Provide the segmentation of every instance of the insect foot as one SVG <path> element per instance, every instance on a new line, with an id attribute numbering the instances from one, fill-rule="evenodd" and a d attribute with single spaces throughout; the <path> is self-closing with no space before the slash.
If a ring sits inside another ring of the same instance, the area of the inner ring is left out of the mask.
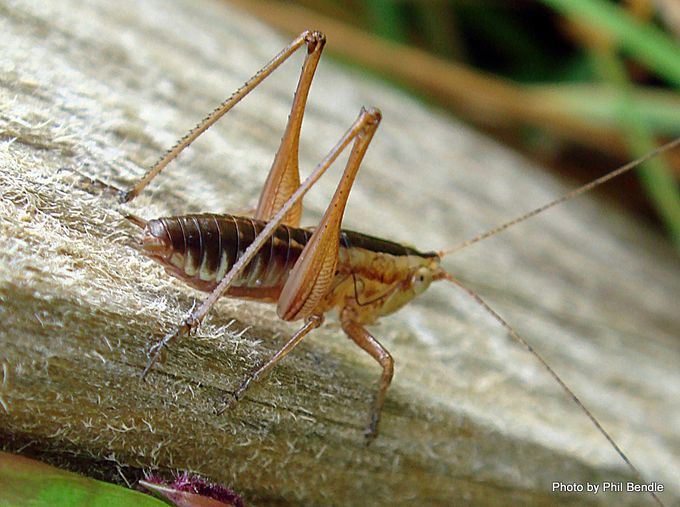
<path id="1" fill-rule="evenodd" d="M 141 380 L 144 381 L 150 370 L 160 357 L 163 351 L 171 341 L 178 337 L 189 333 L 192 328 L 195 324 L 194 322 L 187 319 L 178 327 L 173 331 L 165 335 L 163 339 L 151 346 L 147 354 L 148 360 L 147 364 L 141 375 Z"/>

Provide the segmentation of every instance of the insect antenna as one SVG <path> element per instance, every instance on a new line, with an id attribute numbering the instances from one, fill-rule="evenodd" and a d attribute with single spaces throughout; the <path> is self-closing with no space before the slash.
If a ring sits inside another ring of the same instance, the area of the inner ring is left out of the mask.
<path id="1" fill-rule="evenodd" d="M 509 333 L 512 338 L 537 359 L 572 400 L 588 418 L 601 434 L 604 436 L 611 446 L 626 464 L 640 482 L 645 482 L 643 476 L 623 451 L 593 414 L 583 403 L 580 399 L 538 352 L 520 335 L 516 332 L 512 326 L 502 317 L 480 296 L 476 292 L 464 285 L 450 274 L 442 271 L 437 277 L 439 279 L 444 279 L 449 281 L 464 291 L 481 306 Z M 665 506 L 659 498 L 653 491 L 648 491 L 659 506 Z"/>
<path id="2" fill-rule="evenodd" d="M 547 210 L 582 194 L 614 178 L 635 168 L 641 164 L 655 157 L 680 145 L 680 137 L 660 146 L 646 154 L 610 172 L 547 203 L 477 235 L 456 245 L 441 250 L 436 253 L 441 257 L 451 254 L 499 233 Z M 523 338 L 479 295 L 446 272 L 441 272 L 437 278 L 449 281 L 464 291 L 490 314 L 510 335 L 519 344 L 536 358 L 609 443 L 616 452 L 640 481 L 644 482 L 642 475 L 619 446 L 586 406 L 537 351 Z M 654 491 L 648 491 L 658 505 L 664 505 Z"/>
<path id="3" fill-rule="evenodd" d="M 441 257 L 456 252 L 505 230 L 562 203 L 582 194 L 618 176 L 635 168 L 641 164 L 655 157 L 680 145 L 680 138 L 677 138 L 663 145 L 662 145 L 642 156 L 590 182 L 567 193 L 556 199 L 506 222 L 490 229 L 478 235 L 453 246 L 443 249 L 436 253 Z"/>

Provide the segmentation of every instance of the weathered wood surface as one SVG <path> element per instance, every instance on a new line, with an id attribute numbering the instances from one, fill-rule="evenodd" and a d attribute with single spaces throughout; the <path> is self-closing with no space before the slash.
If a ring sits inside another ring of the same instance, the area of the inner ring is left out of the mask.
<path id="1" fill-rule="evenodd" d="M 551 482 L 620 481 L 631 477 L 609 447 L 530 355 L 518 348 L 490 318 L 452 286 L 435 287 L 409 307 L 372 329 L 396 358 L 396 376 L 387 401 L 380 439 L 365 449 L 361 436 L 379 368 L 330 324 L 314 334 L 267 381 L 221 418 L 212 414 L 218 400 L 274 350 L 295 327 L 278 321 L 271 306 L 223 300 L 196 336 L 177 344 L 145 384 L 138 382 L 148 344 L 174 325 L 202 295 L 171 279 L 137 252 L 137 231 L 120 217 L 129 210 L 142 216 L 235 209 L 254 203 L 284 125 L 300 60 L 288 65 L 181 157 L 139 202 L 127 208 L 81 189 L 83 181 L 73 170 L 118 184 L 132 181 L 168 146 L 287 42 L 266 28 L 217 2 L 114 2 L 0 2 L 0 195 L 0 358 L 5 372 L 0 411 L 2 447 L 40 455 L 77 469 L 115 474 L 143 467 L 191 469 L 232 485 L 253 505 L 523 505 L 644 504 L 644 495 L 552 495 Z M 605 206 L 581 199 L 445 260 L 450 270 L 480 292 L 540 351 L 594 412 L 649 479 L 663 482 L 667 503 L 678 502 L 680 478 L 680 315 L 677 304 L 680 282 L 677 258 L 649 231 Z M 452 244 L 552 198 L 565 189 L 516 156 L 385 85 L 323 60 L 312 93 L 302 138 L 302 170 L 312 168 L 352 121 L 362 104 L 380 106 L 385 116 L 350 199 L 345 226 L 429 249 Z M 310 225 L 319 217 L 337 180 L 329 175 L 306 200 Z"/>

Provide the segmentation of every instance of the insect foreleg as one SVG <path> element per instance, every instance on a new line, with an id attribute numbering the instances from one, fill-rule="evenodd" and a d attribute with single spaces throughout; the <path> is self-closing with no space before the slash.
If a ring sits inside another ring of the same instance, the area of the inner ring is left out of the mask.
<path id="1" fill-rule="evenodd" d="M 387 390 L 392 380 L 394 369 L 394 363 L 393 359 L 387 350 L 361 325 L 355 322 L 353 313 L 346 308 L 341 315 L 341 322 L 344 332 L 358 345 L 372 356 L 382 366 L 382 372 L 378 389 L 375 395 L 369 418 L 369 424 L 365 432 L 366 442 L 367 446 L 378 434 L 378 428 Z"/>
<path id="2" fill-rule="evenodd" d="M 142 374 L 143 379 L 164 349 L 171 341 L 188 333 L 199 324 L 216 301 L 224 294 L 282 222 L 293 206 L 302 199 L 306 192 L 310 189 L 350 143 L 368 130 L 375 130 L 375 125 L 380 117 L 380 113 L 375 109 L 367 110 L 362 109 L 358 118 L 323 160 L 292 195 L 242 254 L 213 291 L 199 307 L 193 310 L 183 322 L 150 349 L 148 362 Z M 356 144 L 352 154 L 356 155 Z M 356 158 L 351 155 L 350 161 Z M 345 180 L 345 174 L 341 183 Z"/>
<path id="3" fill-rule="evenodd" d="M 307 45 L 311 54 L 319 45 L 319 41 L 325 41 L 324 36 L 318 32 L 306 31 L 302 33 L 227 99 L 202 120 L 161 157 L 147 173 L 130 190 L 121 193 L 119 197 L 121 202 L 129 202 L 139 195 L 142 191 L 164 168 L 195 140 L 229 111 L 249 93 L 302 46 Z M 301 76 L 301 82 L 305 76 L 305 70 L 309 67 L 307 58 Z M 309 79 L 311 81 L 312 69 Z M 304 100 L 302 105 L 304 109 Z"/>

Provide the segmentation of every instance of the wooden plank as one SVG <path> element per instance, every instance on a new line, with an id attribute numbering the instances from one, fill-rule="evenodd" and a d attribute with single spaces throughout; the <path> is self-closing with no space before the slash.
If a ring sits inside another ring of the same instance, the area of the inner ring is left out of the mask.
<path id="1" fill-rule="evenodd" d="M 287 42 L 263 26 L 216 2 L 78 2 L 71 0 L 57 4 L 19 1 L 1 6 L 3 47 L 0 170 L 0 351 L 8 379 L 1 396 L 10 413 L 0 412 L 2 447 L 38 455 L 93 474 L 117 476 L 116 466 L 132 477 L 138 468 L 191 469 L 227 483 L 256 505 L 452 505 L 643 504 L 642 495 L 553 495 L 551 482 L 621 481 L 631 477 L 609 446 L 537 364 L 463 294 L 448 286 L 434 288 L 406 309 L 372 329 L 397 359 L 396 377 L 387 400 L 381 438 L 365 449 L 361 434 L 379 369 L 331 324 L 318 331 L 259 388 L 221 418 L 212 413 L 217 404 L 296 327 L 277 321 L 272 307 L 225 299 L 195 337 L 177 344 L 145 384 L 138 382 L 148 344 L 180 320 L 202 295 L 172 279 L 138 253 L 138 231 L 120 217 L 129 211 L 148 218 L 164 214 L 235 209 L 254 203 L 280 137 L 300 63 L 289 64 L 170 167 L 148 195 L 128 207 L 83 190 L 78 172 L 123 185 L 142 173 L 159 154 L 277 52 Z M 606 206 L 582 199 L 446 260 L 448 268 L 487 298 L 541 352 L 603 422 L 649 480 L 664 482 L 667 502 L 679 495 L 679 317 L 675 301 L 680 285 L 677 259 L 652 233 Z M 560 194 L 564 189 L 522 159 L 381 83 L 324 61 L 313 89 L 303 131 L 301 166 L 309 169 L 321 158 L 365 104 L 380 106 L 385 119 L 371 147 L 348 207 L 346 226 L 427 249 L 448 246 Z M 337 180 L 328 176 L 307 198 L 307 224 L 318 220 Z"/>

